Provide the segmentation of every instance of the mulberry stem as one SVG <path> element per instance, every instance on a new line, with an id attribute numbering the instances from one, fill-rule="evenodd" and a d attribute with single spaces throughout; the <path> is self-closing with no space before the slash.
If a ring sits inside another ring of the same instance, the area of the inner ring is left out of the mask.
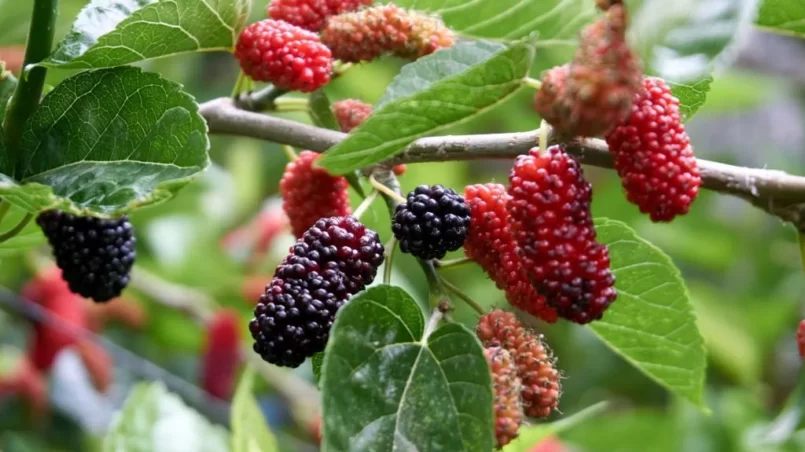
<path id="1" fill-rule="evenodd" d="M 397 248 L 397 242 L 396 238 L 392 238 L 386 245 L 385 250 L 386 248 L 385 265 L 384 270 L 383 283 L 387 285 L 390 284 L 393 268 L 393 260 L 396 248 Z"/>
<path id="2" fill-rule="evenodd" d="M 525 86 L 533 88 L 537 90 L 541 89 L 542 85 L 541 81 L 530 77 L 526 77 L 523 79 L 523 83 Z"/>
<path id="3" fill-rule="evenodd" d="M 445 287 L 481 315 L 486 314 L 486 310 L 478 303 L 456 286 L 451 283 L 445 279 L 441 278 L 441 284 Z"/>
<path id="4" fill-rule="evenodd" d="M 440 269 L 444 269 L 457 267 L 474 262 L 473 260 L 466 257 L 460 258 L 449 260 L 435 261 L 434 265 Z"/>
<path id="5" fill-rule="evenodd" d="M 378 198 L 379 192 L 374 190 L 370 195 L 365 198 L 354 211 L 353 216 L 360 219 L 364 213 L 368 210 L 372 203 Z"/>
<path id="6" fill-rule="evenodd" d="M 375 179 L 373 174 L 369 179 L 370 184 L 378 191 L 388 196 L 401 203 L 407 202 L 406 198 L 397 193 L 390 189 L 386 186 Z"/>
<path id="7" fill-rule="evenodd" d="M 12 238 L 24 229 L 33 217 L 33 214 L 27 214 L 17 225 L 7 232 L 0 235 L 0 244 Z"/>

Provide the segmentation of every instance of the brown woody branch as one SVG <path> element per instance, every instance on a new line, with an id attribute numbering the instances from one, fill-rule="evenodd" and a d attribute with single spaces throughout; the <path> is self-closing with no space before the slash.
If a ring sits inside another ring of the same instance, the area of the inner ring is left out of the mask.
<path id="1" fill-rule="evenodd" d="M 698 163 L 702 174 L 703 187 L 716 192 L 729 194 L 740 197 L 767 212 L 793 224 L 801 230 L 805 230 L 805 177 L 793 175 L 779 170 L 748 168 L 699 159 Z M 230 98 L 220 98 L 201 104 L 200 111 L 207 121 L 210 133 L 215 134 L 246 136 L 321 152 L 325 151 L 345 138 L 346 134 L 238 108 Z M 526 152 L 536 144 L 539 130 L 511 133 L 428 137 L 417 140 L 404 151 L 387 162 L 388 164 L 490 159 L 511 159 Z M 582 163 L 603 168 L 612 168 L 612 161 L 605 142 L 599 139 L 584 139 L 567 143 L 568 151 L 579 158 Z"/>

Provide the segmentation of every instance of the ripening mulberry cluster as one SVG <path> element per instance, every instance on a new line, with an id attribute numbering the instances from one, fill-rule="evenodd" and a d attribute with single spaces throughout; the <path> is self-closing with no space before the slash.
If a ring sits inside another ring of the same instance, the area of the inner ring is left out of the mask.
<path id="1" fill-rule="evenodd" d="M 680 115 L 678 99 L 673 96 L 669 87 L 662 79 L 647 76 L 644 81 L 644 90 L 635 96 L 629 119 L 621 124 L 605 138 L 629 201 L 635 204 L 655 222 L 670 221 L 676 216 L 686 214 L 697 195 L 702 181 L 695 156 Z"/>
<path id="2" fill-rule="evenodd" d="M 313 167 L 320 155 L 311 151 L 302 151 L 296 159 L 288 164 L 280 182 L 280 190 L 283 200 L 283 208 L 290 222 L 293 234 L 299 239 L 315 222 L 322 218 L 336 216 L 344 216 L 349 215 L 351 211 L 348 192 L 348 182 L 343 176 L 331 176 L 325 169 Z"/>
<path id="3" fill-rule="evenodd" d="M 266 19 L 250 25 L 243 30 L 238 39 L 234 54 L 239 61 L 243 72 L 256 81 L 271 82 L 276 88 L 306 92 L 312 92 L 328 83 L 332 73 L 332 55 L 330 49 L 322 43 L 317 34 L 283 21 Z"/>
<path id="4" fill-rule="evenodd" d="M 569 66 L 555 68 L 546 73 L 543 80 L 544 87 L 537 93 L 534 103 L 536 111 L 553 126 L 556 132 L 569 137 L 605 135 L 630 115 L 633 98 L 642 88 L 642 70 L 638 59 L 631 50 L 626 41 L 627 14 L 623 4 L 609 5 L 605 14 L 582 31 L 578 50 Z"/>
<path id="5" fill-rule="evenodd" d="M 371 61 L 386 53 L 392 54 L 399 57 L 413 60 L 432 53 L 439 49 L 453 45 L 455 39 L 451 30 L 438 18 L 411 11 L 404 10 L 393 4 L 385 4 L 372 7 L 330 18 L 321 31 L 321 41 L 331 49 L 334 58 L 347 62 Z"/>
<path id="6" fill-rule="evenodd" d="M 84 216 L 77 216 L 60 211 L 53 210 L 42 212 L 37 218 L 37 222 L 51 245 L 56 262 L 71 290 L 84 297 L 91 298 L 98 302 L 105 302 L 119 296 L 129 282 L 130 274 L 135 258 L 135 240 L 133 227 L 126 216 L 118 219 L 106 219 Z"/>
<path id="7" fill-rule="evenodd" d="M 408 194 L 406 203 L 398 204 L 392 220 L 392 231 L 399 242 L 401 250 L 424 260 L 440 259 L 449 251 L 455 251 L 461 247 L 467 235 L 470 219 L 470 211 L 463 198 L 454 191 L 439 185 L 430 186 L 422 185 Z"/>
<path id="8" fill-rule="evenodd" d="M 330 17 L 356 10 L 365 5 L 371 4 L 373 0 L 271 0 L 267 11 L 270 18 L 284 21 L 310 31 L 319 31 Z"/>
<path id="9" fill-rule="evenodd" d="M 559 146 L 553 146 L 541 155 L 536 147 L 527 155 L 518 157 L 511 171 L 509 192 L 511 199 L 507 205 L 513 234 L 519 247 L 524 269 L 539 293 L 545 296 L 548 304 L 562 317 L 583 324 L 599 319 L 617 296 L 614 286 L 615 278 L 611 271 L 608 248 L 597 241 L 590 211 L 592 187 L 584 178 L 581 166 Z"/>
<path id="10" fill-rule="evenodd" d="M 509 223 L 507 207 L 510 197 L 503 185 L 492 183 L 466 186 L 465 191 L 465 198 L 471 212 L 470 228 L 464 246 L 466 256 L 479 264 L 496 284 L 498 288 L 504 291 L 510 304 L 530 314 L 552 323 L 556 321 L 557 313 L 547 305 L 545 297 L 538 293 L 525 272 Z"/>
<path id="11" fill-rule="evenodd" d="M 483 350 L 492 375 L 492 379 L 494 398 L 495 426 L 495 435 L 498 448 L 501 448 L 517 437 L 519 428 L 522 422 L 522 405 L 520 400 L 521 380 L 517 373 L 517 368 L 511 355 L 507 350 L 500 347 L 488 347 Z"/>
<path id="12" fill-rule="evenodd" d="M 353 216 L 323 218 L 316 222 L 291 249 L 291 253 L 286 258 L 276 269 L 274 276 L 254 309 L 254 317 L 248 326 L 254 341 L 254 350 L 266 361 L 280 366 L 297 367 L 309 356 L 324 350 L 337 310 L 354 294 L 360 291 L 375 278 L 377 269 L 382 262 L 384 249 L 376 233 L 363 225 Z"/>
<path id="13" fill-rule="evenodd" d="M 485 347 L 499 347 L 507 351 L 514 360 L 521 383 L 520 397 L 524 412 L 528 416 L 540 418 L 548 417 L 553 410 L 557 409 L 561 392 L 560 374 L 555 366 L 555 360 L 551 351 L 541 338 L 528 331 L 513 314 L 496 309 L 481 317 L 476 328 L 477 337 Z"/>

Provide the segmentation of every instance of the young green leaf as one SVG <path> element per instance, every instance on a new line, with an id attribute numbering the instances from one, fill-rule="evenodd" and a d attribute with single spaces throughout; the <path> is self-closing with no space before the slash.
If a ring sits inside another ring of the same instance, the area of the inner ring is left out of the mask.
<path id="1" fill-rule="evenodd" d="M 234 48 L 239 32 L 245 25 L 249 15 L 250 0 L 93 0 L 79 14 L 71 30 L 49 58 L 42 63 L 44 66 L 66 68 L 99 68 L 119 66 L 149 59 L 188 52 L 221 50 L 228 51 Z"/>
<path id="2" fill-rule="evenodd" d="M 268 427 L 264 416 L 252 393 L 255 375 L 253 370 L 250 366 L 242 376 L 233 399 L 231 412 L 232 452 L 274 452 L 278 450 L 276 439 Z"/>
<path id="3" fill-rule="evenodd" d="M 750 29 L 758 7 L 759 0 L 740 0 L 725 2 L 721 0 L 627 0 L 630 17 L 629 41 L 641 57 L 646 67 L 646 72 L 676 83 L 692 83 L 709 75 L 715 66 L 724 65 L 734 54 L 734 41 Z"/>
<path id="4" fill-rule="evenodd" d="M 769 31 L 797 36 L 801 38 L 805 38 L 805 3 L 798 0 L 763 0 L 755 23 L 759 26 Z"/>
<path id="5" fill-rule="evenodd" d="M 224 452 L 229 450 L 227 432 L 221 427 L 210 424 L 203 416 L 184 404 L 180 398 L 166 390 L 161 382 L 147 384 L 138 384 L 132 389 L 122 409 L 117 415 L 103 443 L 103 452 L 165 452 L 181 450 L 204 452 Z"/>
<path id="6" fill-rule="evenodd" d="M 375 450 L 419 450 L 490 451 L 494 445 L 491 378 L 480 344 L 473 334 L 462 325 L 450 323 L 433 330 L 432 325 L 426 327 L 418 304 L 400 288 L 388 286 L 376 286 L 353 299 L 340 310 L 333 327 L 325 356 L 321 383 L 323 396 L 324 442 L 323 451 Z"/>
<path id="7" fill-rule="evenodd" d="M 706 356 L 702 337 L 696 325 L 696 319 L 687 289 L 671 259 L 660 250 L 638 236 L 623 223 L 603 218 L 595 220 L 599 240 L 608 245 L 619 297 L 605 313 L 602 319 L 591 323 L 590 327 L 607 345 L 642 372 L 676 395 L 687 399 L 704 409 L 703 392 L 705 378 Z"/>
<path id="8" fill-rule="evenodd" d="M 448 126 L 468 119 L 496 105 L 515 92 L 528 72 L 534 57 L 534 45 L 529 39 L 507 45 L 484 41 L 462 42 L 406 65 L 390 85 L 372 115 L 343 141 L 325 153 L 319 165 L 336 174 L 343 174 L 392 157 L 420 137 L 433 134 Z"/>
<path id="9" fill-rule="evenodd" d="M 206 125 L 193 98 L 184 92 L 179 85 L 133 67 L 121 67 L 80 73 L 64 81 L 45 98 L 39 108 L 26 123 L 16 175 L 22 186 L 7 177 L 0 178 L 0 193 L 33 213 L 47 207 L 58 207 L 78 213 L 82 211 L 111 215 L 168 199 L 208 164 Z"/>
<path id="10" fill-rule="evenodd" d="M 519 39 L 535 32 L 539 33 L 540 45 L 572 45 L 580 28 L 595 17 L 595 3 L 587 0 L 546 0 L 534 1 L 512 0 L 475 0 L 471 2 L 464 0 L 395 0 L 394 3 L 404 7 L 437 13 L 450 28 L 466 36 L 485 38 Z"/>
<path id="11" fill-rule="evenodd" d="M 332 109 L 331 103 L 326 93 L 321 89 L 314 92 L 309 96 L 308 105 L 308 112 L 314 124 L 320 127 L 338 131 L 341 130 Z"/>
<path id="12" fill-rule="evenodd" d="M 707 76 L 699 80 L 688 84 L 683 84 L 671 83 L 672 91 L 673 95 L 679 99 L 680 103 L 680 111 L 683 121 L 689 120 L 706 101 L 708 91 L 713 80 L 712 76 Z"/>

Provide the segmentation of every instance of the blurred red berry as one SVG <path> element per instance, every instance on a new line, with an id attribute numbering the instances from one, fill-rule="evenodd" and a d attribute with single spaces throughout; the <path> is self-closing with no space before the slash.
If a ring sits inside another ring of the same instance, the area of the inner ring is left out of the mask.
<path id="1" fill-rule="evenodd" d="M 233 393 L 237 371 L 240 363 L 240 319 L 236 311 L 230 310 L 221 310 L 216 312 L 207 327 L 206 340 L 202 357 L 202 386 L 209 394 L 224 400 L 229 400 Z"/>
<path id="2" fill-rule="evenodd" d="M 272 19 L 281 20 L 311 31 L 319 31 L 330 17 L 359 9 L 362 6 L 371 4 L 373 0 L 271 0 L 268 6 L 267 13 Z"/>

